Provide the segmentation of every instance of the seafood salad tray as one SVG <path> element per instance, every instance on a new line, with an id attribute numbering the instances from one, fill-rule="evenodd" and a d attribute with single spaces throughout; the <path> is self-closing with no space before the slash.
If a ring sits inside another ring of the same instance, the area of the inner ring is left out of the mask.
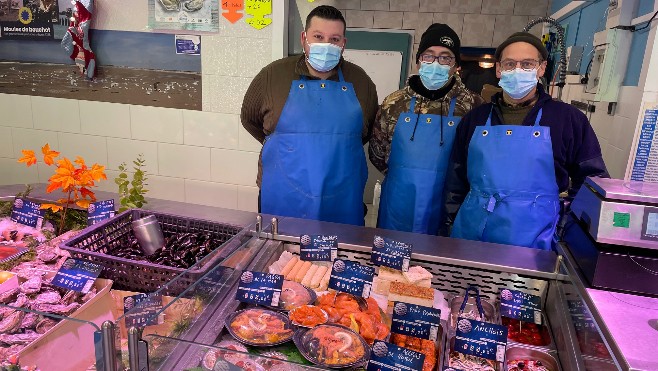
<path id="1" fill-rule="evenodd" d="M 141 292 L 153 292 L 163 287 L 167 287 L 167 295 L 176 296 L 188 286 L 195 282 L 239 247 L 247 238 L 240 233 L 241 227 L 147 210 L 133 209 L 124 212 L 112 218 L 89 227 L 76 237 L 63 243 L 60 247 L 70 252 L 73 257 L 90 260 L 103 266 L 102 277 L 112 279 L 116 289 Z M 166 245 L 147 259 L 140 251 L 130 223 L 147 215 L 155 215 L 165 236 Z M 176 276 L 185 272 L 184 278 L 176 280 L 176 285 L 170 283 Z"/>

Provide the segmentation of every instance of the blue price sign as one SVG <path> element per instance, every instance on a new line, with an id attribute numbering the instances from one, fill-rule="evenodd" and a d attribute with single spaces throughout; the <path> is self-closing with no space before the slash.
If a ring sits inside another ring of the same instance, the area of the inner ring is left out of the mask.
<path id="1" fill-rule="evenodd" d="M 91 288 L 96 279 L 102 271 L 103 267 L 90 261 L 72 258 L 68 258 L 62 265 L 52 281 L 52 284 L 63 288 L 84 293 L 87 293 Z"/>
<path id="2" fill-rule="evenodd" d="M 412 250 L 412 245 L 379 236 L 374 237 L 371 259 L 372 263 L 379 266 L 385 266 L 390 268 L 404 271 L 408 271 Z"/>
<path id="3" fill-rule="evenodd" d="M 201 54 L 201 39 L 199 35 L 175 35 L 176 54 L 199 55 Z"/>
<path id="4" fill-rule="evenodd" d="M 244 271 L 241 275 L 236 295 L 236 299 L 242 302 L 278 307 L 284 278 L 285 277 L 281 275 L 250 271 Z"/>
<path id="5" fill-rule="evenodd" d="M 35 228 L 39 229 L 42 227 L 45 211 L 40 209 L 42 204 L 33 202 L 20 198 L 15 198 L 10 218 L 12 221 Z"/>
<path id="6" fill-rule="evenodd" d="M 515 319 L 540 325 L 542 324 L 541 309 L 541 297 L 519 291 L 504 288 L 500 290 L 501 310 L 501 316 Z"/>
<path id="7" fill-rule="evenodd" d="M 340 259 L 336 259 L 333 263 L 328 287 L 337 291 L 344 292 L 365 298 L 369 298 L 374 274 L 374 268 L 350 261 Z"/>
<path id="8" fill-rule="evenodd" d="M 567 302 L 570 314 L 572 318 L 573 324 L 577 331 L 586 330 L 595 330 L 596 332 L 596 327 L 592 318 L 590 314 L 582 301 L 578 300 L 568 300 Z"/>
<path id="9" fill-rule="evenodd" d="M 438 337 L 438 332 L 440 325 L 441 313 L 440 309 L 427 307 L 401 302 L 394 302 L 392 323 L 391 332 L 403 335 L 406 335 L 428 340 L 437 341 Z"/>
<path id="10" fill-rule="evenodd" d="M 421 353 L 389 343 L 382 341 L 376 340 L 373 345 L 371 353 L 370 359 L 367 365 L 366 371 L 380 371 L 384 370 L 399 371 L 409 371 L 422 370 L 425 357 L 425 355 Z"/>
<path id="11" fill-rule="evenodd" d="M 91 203 L 88 207 L 88 215 L 87 222 L 88 226 L 95 224 L 99 222 L 110 218 L 115 215 L 115 209 L 114 200 L 110 199 Z"/>
<path id="12" fill-rule="evenodd" d="M 337 256 L 338 236 L 314 235 L 302 235 L 300 238 L 300 259 L 304 261 L 331 261 L 335 260 Z"/>
<path id="13" fill-rule="evenodd" d="M 143 327 L 157 324 L 157 318 L 156 314 L 162 309 L 162 296 L 159 294 L 139 294 L 137 295 L 129 296 L 124 298 L 124 315 L 126 328 L 135 327 Z"/>
<path id="14" fill-rule="evenodd" d="M 503 362 L 505 357 L 505 350 L 507 343 L 507 327 L 499 325 L 459 317 L 457 321 L 455 344 L 455 351 L 463 354 L 476 356 L 482 358 Z"/>

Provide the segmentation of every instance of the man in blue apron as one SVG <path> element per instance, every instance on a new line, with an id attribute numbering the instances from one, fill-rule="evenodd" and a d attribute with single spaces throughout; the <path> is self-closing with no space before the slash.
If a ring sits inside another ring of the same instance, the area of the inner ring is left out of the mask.
<path id="1" fill-rule="evenodd" d="M 335 7 L 319 6 L 310 12 L 306 20 L 306 27 L 300 38 L 305 54 L 278 60 L 265 67 L 253 80 L 244 98 L 241 114 L 242 124 L 248 132 L 263 144 L 259 164 L 257 183 L 261 190 L 259 202 L 261 212 L 270 214 L 358 225 L 364 225 L 363 193 L 367 177 L 367 169 L 363 145 L 368 139 L 377 109 L 377 97 L 375 85 L 361 68 L 342 59 L 342 52 L 346 45 L 344 17 Z"/>
<path id="2" fill-rule="evenodd" d="M 451 237 L 529 247 L 545 250 L 550 250 L 561 208 L 560 192 L 568 192 L 566 197 L 573 197 L 587 176 L 608 176 L 596 136 L 585 115 L 573 106 L 552 99 L 537 80 L 545 73 L 548 52 L 540 40 L 532 34 L 519 32 L 512 35 L 498 47 L 495 54 L 497 75 L 503 92 L 495 95 L 491 103 L 478 107 L 465 116 L 457 131 L 453 152 L 453 160 L 446 184 L 446 216 L 444 228 L 452 224 Z"/>
<path id="3" fill-rule="evenodd" d="M 481 98 L 467 89 L 456 72 L 460 69 L 460 41 L 458 36 L 448 25 L 436 23 L 430 26 L 422 35 L 416 57 L 418 75 L 412 75 L 404 88 L 393 93 L 384 100 L 380 108 L 369 144 L 369 157 L 374 166 L 386 175 L 382 187 L 377 226 L 381 228 L 435 235 L 438 231 L 444 182 L 456 130 L 462 116 L 483 102 Z"/>

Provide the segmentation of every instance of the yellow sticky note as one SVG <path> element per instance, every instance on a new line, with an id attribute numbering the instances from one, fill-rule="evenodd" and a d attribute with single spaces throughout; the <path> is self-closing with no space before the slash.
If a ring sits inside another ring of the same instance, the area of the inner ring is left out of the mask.
<path id="1" fill-rule="evenodd" d="M 272 12 L 272 0 L 245 0 L 245 13 L 254 16 L 245 20 L 247 23 L 256 29 L 261 29 L 267 26 L 272 23 L 272 18 L 265 18 L 266 15 L 270 15 Z"/>

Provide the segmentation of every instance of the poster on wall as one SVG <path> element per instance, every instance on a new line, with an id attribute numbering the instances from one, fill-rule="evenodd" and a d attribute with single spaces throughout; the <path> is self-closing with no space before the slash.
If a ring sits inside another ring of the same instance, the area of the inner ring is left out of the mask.
<path id="1" fill-rule="evenodd" d="M 207 32 L 219 32 L 219 2 L 215 0 L 149 0 L 149 28 L 156 30 L 183 30 Z"/>
<path id="2" fill-rule="evenodd" d="M 634 145 L 631 151 L 632 155 L 630 165 L 627 171 L 626 180 L 646 182 L 658 183 L 658 103 L 645 102 L 642 107 L 641 114 L 641 124 L 636 130 Z"/>
<path id="3" fill-rule="evenodd" d="M 0 38 L 4 39 L 21 40 L 43 40 L 62 39 L 63 36 L 68 26 L 69 19 L 72 15 L 72 7 L 71 0 L 0 0 Z"/>

